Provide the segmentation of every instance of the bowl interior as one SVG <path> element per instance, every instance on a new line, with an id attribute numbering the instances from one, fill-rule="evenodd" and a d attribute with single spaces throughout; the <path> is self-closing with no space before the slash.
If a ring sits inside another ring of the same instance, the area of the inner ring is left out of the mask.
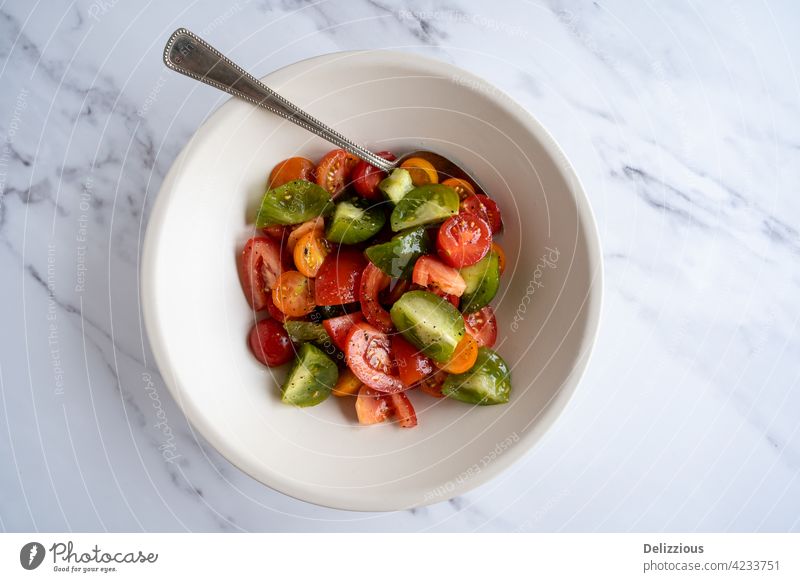
<path id="1" fill-rule="evenodd" d="M 147 328 L 159 367 L 171 391 L 197 429 L 232 462 L 257 479 L 292 496 L 333 507 L 367 510 L 400 509 L 447 499 L 487 480 L 525 452 L 551 423 L 575 387 L 594 339 L 600 303 L 600 265 L 594 223 L 574 174 L 551 139 L 527 113 L 485 82 L 443 63 L 386 51 L 331 54 L 292 65 L 265 78 L 268 84 L 338 130 L 376 150 L 390 149 L 399 154 L 422 147 L 442 154 L 465 166 L 500 204 L 506 227 L 500 240 L 509 259 L 495 306 L 499 324 L 497 349 L 512 368 L 513 394 L 508 406 L 475 407 L 414 392 L 410 395 L 419 416 L 419 427 L 406 431 L 393 424 L 361 428 L 356 422 L 352 398 L 333 398 L 314 408 L 296 409 L 280 404 L 278 387 L 286 370 L 267 370 L 252 357 L 246 342 L 254 318 L 242 294 L 236 264 L 243 243 L 252 233 L 253 210 L 263 193 L 268 172 L 278 161 L 297 154 L 316 160 L 332 146 L 276 116 L 233 99 L 220 108 L 194 136 L 171 170 L 154 208 L 145 243 L 142 290 Z"/>

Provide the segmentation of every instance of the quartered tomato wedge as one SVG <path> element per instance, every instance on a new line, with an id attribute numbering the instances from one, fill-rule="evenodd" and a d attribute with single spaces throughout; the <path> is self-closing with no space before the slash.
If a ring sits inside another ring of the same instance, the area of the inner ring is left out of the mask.
<path id="1" fill-rule="evenodd" d="M 359 322 L 352 327 L 348 335 L 345 352 L 346 362 L 351 371 L 367 386 L 380 392 L 389 393 L 406 391 L 409 387 L 398 377 L 392 374 L 394 366 L 389 337 L 374 327 L 364 322 Z"/>
<path id="2" fill-rule="evenodd" d="M 454 268 L 445 264 L 432 256 L 425 255 L 416 260 L 414 267 L 411 280 L 416 284 L 431 290 L 437 289 L 445 294 L 460 297 L 464 292 L 466 288 L 466 283 L 460 273 Z"/>
<path id="3" fill-rule="evenodd" d="M 393 325 L 389 312 L 382 307 L 379 301 L 379 294 L 391 283 L 391 278 L 382 271 L 371 262 L 368 262 L 361 277 L 361 282 L 359 296 L 362 312 L 367 321 L 383 332 L 389 332 L 393 329 Z"/>
<path id="4" fill-rule="evenodd" d="M 254 237 L 248 240 L 243 249 L 241 264 L 241 277 L 245 295 L 248 302 L 253 309 L 257 311 L 267 308 L 270 292 L 283 270 L 280 246 L 273 238 L 265 237 Z"/>
<path id="5" fill-rule="evenodd" d="M 489 224 L 477 214 L 469 212 L 461 212 L 445 221 L 439 229 L 437 237 L 437 251 L 442 260 L 452 267 L 461 268 L 477 263 L 489 252 L 492 241 L 492 236 Z"/>
<path id="6" fill-rule="evenodd" d="M 335 197 L 346 187 L 350 173 L 359 160 L 354 156 L 341 149 L 329 151 L 322 159 L 316 169 L 316 183 L 329 192 L 333 198 Z"/>
<path id="7" fill-rule="evenodd" d="M 302 157 L 292 157 L 277 164 L 273 169 L 270 175 L 268 185 L 268 189 L 276 188 L 292 181 L 300 179 L 308 181 L 314 181 L 314 173 L 315 167 L 312 161 Z"/>
<path id="8" fill-rule="evenodd" d="M 417 426 L 417 419 L 414 407 L 404 392 L 389 394 L 391 408 L 401 428 L 412 428 Z"/>
<path id="9" fill-rule="evenodd" d="M 427 184 L 434 184 L 438 183 L 438 174 L 435 168 L 431 163 L 424 159 L 415 157 L 404 160 L 400 167 L 407 170 L 410 174 L 414 186 L 421 186 Z"/>
<path id="10" fill-rule="evenodd" d="M 274 319 L 265 319 L 256 323 L 249 334 L 249 345 L 256 358 L 262 363 L 271 367 L 279 366 L 291 360 L 294 355 L 294 349 L 291 341 L 283 325 Z"/>
<path id="11" fill-rule="evenodd" d="M 360 312 L 356 312 L 335 317 L 323 320 L 322 325 L 336 346 L 343 351 L 346 350 L 348 334 L 354 324 L 363 321 L 363 317 Z"/>
<path id="12" fill-rule="evenodd" d="M 442 182 L 442 185 L 447 186 L 453 189 L 458 193 L 461 201 L 469 195 L 475 195 L 475 190 L 471 183 L 465 180 L 457 178 L 449 178 Z"/>
<path id="13" fill-rule="evenodd" d="M 426 356 L 399 334 L 396 334 L 391 337 L 391 346 L 400 379 L 409 386 L 415 384 L 432 373 L 434 369 L 432 360 Z"/>
<path id="14" fill-rule="evenodd" d="M 502 220 L 499 208 L 495 201 L 483 194 L 470 195 L 463 199 L 460 205 L 461 211 L 476 214 L 484 219 L 489 225 L 493 234 L 499 233 L 503 228 Z"/>
<path id="15" fill-rule="evenodd" d="M 436 398 L 441 398 L 445 395 L 442 394 L 442 389 L 444 382 L 448 375 L 448 373 L 440 370 L 421 381 L 417 386 L 425 393 Z"/>
<path id="16" fill-rule="evenodd" d="M 442 370 L 454 374 L 460 374 L 469 371 L 473 366 L 477 360 L 479 345 L 473 336 L 469 334 L 465 334 L 457 345 L 453 355 L 449 361 L 445 365 L 440 366 Z"/>
<path id="17" fill-rule="evenodd" d="M 340 397 L 351 395 L 355 395 L 363 385 L 362 382 L 348 369 L 346 368 L 340 371 L 337 381 L 332 390 L 333 395 Z"/>
<path id="18" fill-rule="evenodd" d="M 362 274 L 367 262 L 360 251 L 350 248 L 340 247 L 327 255 L 319 269 L 315 281 L 315 297 L 317 305 L 340 305 L 359 301 L 359 292 Z"/>
<path id="19" fill-rule="evenodd" d="M 294 264 L 299 272 L 308 277 L 315 277 L 317 274 L 325 258 L 330 253 L 330 246 L 325 238 L 321 229 L 313 229 L 298 240 L 294 248 L 293 254 Z"/>
<path id="20" fill-rule="evenodd" d="M 368 425 L 380 423 L 388 419 L 392 413 L 388 398 L 384 395 L 366 386 L 362 386 L 358 393 L 355 406 L 359 424 Z"/>
<path id="21" fill-rule="evenodd" d="M 467 333 L 473 337 L 481 347 L 493 347 L 497 340 L 498 326 L 494 312 L 490 306 L 487 306 L 478 311 L 464 316 L 466 329 Z"/>
<path id="22" fill-rule="evenodd" d="M 358 194 L 364 198 L 378 200 L 382 199 L 382 196 L 378 189 L 378 185 L 382 179 L 386 177 L 386 172 L 385 172 L 363 160 L 359 160 L 354 169 L 351 178 L 354 188 Z M 387 160 L 392 161 L 396 159 L 395 155 L 387 151 L 377 152 L 377 155 Z"/>
<path id="23" fill-rule="evenodd" d="M 309 313 L 315 308 L 314 297 L 314 281 L 297 271 L 284 271 L 277 280 L 272 291 L 272 299 L 276 307 L 288 317 L 300 317 Z"/>

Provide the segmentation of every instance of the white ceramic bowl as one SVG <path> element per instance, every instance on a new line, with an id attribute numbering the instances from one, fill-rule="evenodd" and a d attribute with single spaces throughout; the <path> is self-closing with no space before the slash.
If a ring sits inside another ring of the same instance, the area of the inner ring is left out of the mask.
<path id="1" fill-rule="evenodd" d="M 596 334 L 601 304 L 601 257 L 594 219 L 578 180 L 560 149 L 537 121 L 510 98 L 486 82 L 450 65 L 399 52 L 341 52 L 295 63 L 264 78 L 267 84 L 337 129 L 375 150 L 431 149 L 467 167 L 500 204 L 506 226 L 501 240 L 509 262 L 494 304 L 499 323 L 498 351 L 512 368 L 513 393 L 508 405 L 481 407 L 412 393 L 420 426 L 404 430 L 393 424 L 364 427 L 357 424 L 351 398 L 331 398 L 317 407 L 297 409 L 280 404 L 278 387 L 286 370 L 268 371 L 251 356 L 246 337 L 254 319 L 242 293 L 235 265 L 243 243 L 253 230 L 247 223 L 264 190 L 267 173 L 278 161 L 295 154 L 317 159 L 332 146 L 272 114 L 232 98 L 199 129 L 174 164 L 161 189 L 148 225 L 142 264 L 142 297 L 146 326 L 159 369 L 173 395 L 197 430 L 235 465 L 265 484 L 297 498 L 332 507 L 357 510 L 398 510 L 446 500 L 482 484 L 523 456 L 554 422 L 574 392 L 589 357 Z"/>

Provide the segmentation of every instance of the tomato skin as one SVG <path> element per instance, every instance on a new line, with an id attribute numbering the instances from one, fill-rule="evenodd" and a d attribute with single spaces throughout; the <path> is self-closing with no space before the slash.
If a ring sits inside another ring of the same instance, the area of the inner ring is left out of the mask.
<path id="1" fill-rule="evenodd" d="M 272 290 L 272 299 L 276 307 L 288 317 L 299 317 L 309 314 L 314 308 L 314 280 L 306 277 L 297 271 L 289 270 L 281 274 Z"/>
<path id="2" fill-rule="evenodd" d="M 339 195 L 346 185 L 349 173 L 355 164 L 357 159 L 341 149 L 337 149 L 329 152 L 322 158 L 316 169 L 316 183 L 330 193 L 333 198 Z"/>
<path id="3" fill-rule="evenodd" d="M 417 417 L 413 406 L 404 392 L 389 394 L 390 404 L 393 412 L 397 419 L 398 424 L 403 428 L 412 428 L 417 426 Z"/>
<path id="4" fill-rule="evenodd" d="M 456 269 L 429 255 L 424 255 L 416 260 L 412 275 L 412 279 L 413 283 L 429 289 L 429 290 L 438 289 L 444 294 L 459 297 L 463 294 L 466 288 L 466 283 L 461 275 Z"/>
<path id="5" fill-rule="evenodd" d="M 443 398 L 442 388 L 445 380 L 448 376 L 447 372 L 440 370 L 426 378 L 419 383 L 418 386 L 422 391 L 431 396 L 437 398 Z"/>
<path id="6" fill-rule="evenodd" d="M 315 299 L 317 305 L 340 305 L 359 301 L 359 292 L 362 274 L 367 262 L 362 253 L 355 249 L 341 247 L 329 253 L 320 267 L 315 280 Z"/>
<path id="7" fill-rule="evenodd" d="M 499 274 L 502 276 L 505 270 L 506 264 L 506 255 L 504 249 L 497 243 L 493 242 L 491 246 L 492 251 L 497 254 L 498 258 L 498 262 Z"/>
<path id="8" fill-rule="evenodd" d="M 479 345 L 475 338 L 469 334 L 465 334 L 459 342 L 451 359 L 445 364 L 440 366 L 443 371 L 454 374 L 461 374 L 470 370 L 477 360 Z"/>
<path id="9" fill-rule="evenodd" d="M 363 425 L 368 425 L 380 423 L 388 419 L 392 412 L 388 398 L 380 393 L 366 386 L 362 386 L 358 393 L 355 407 L 359 423 Z"/>
<path id="10" fill-rule="evenodd" d="M 460 299 L 458 296 L 449 294 L 444 292 L 440 289 L 436 287 L 433 287 L 426 290 L 428 290 L 445 300 L 451 303 L 454 307 L 459 308 L 460 303 Z"/>
<path id="11" fill-rule="evenodd" d="M 335 317 L 323 320 L 322 325 L 336 346 L 344 352 L 347 346 L 347 338 L 350 331 L 354 324 L 363 321 L 363 317 L 360 312 L 356 312 Z"/>
<path id="12" fill-rule="evenodd" d="M 478 311 L 464 316 L 466 329 L 467 333 L 474 337 L 479 346 L 492 348 L 496 342 L 498 331 L 498 324 L 494 312 L 490 306 L 487 306 Z"/>
<path id="13" fill-rule="evenodd" d="M 361 277 L 361 281 L 359 295 L 359 299 L 363 315 L 368 322 L 383 332 L 390 332 L 393 328 L 393 324 L 389 312 L 382 307 L 379 301 L 379 293 L 387 287 L 392 279 L 371 262 L 367 262 L 367 265 Z"/>
<path id="14" fill-rule="evenodd" d="M 499 207 L 495 201 L 487 196 L 482 194 L 472 194 L 463 199 L 460 205 L 461 212 L 466 212 L 476 214 L 485 220 L 490 227 L 492 234 L 496 234 L 502 231 L 503 225 Z"/>
<path id="15" fill-rule="evenodd" d="M 295 180 L 300 179 L 313 182 L 315 166 L 310 160 L 302 157 L 292 157 L 278 163 L 273 169 L 270 174 L 268 184 L 268 189 L 273 189 Z"/>
<path id="16" fill-rule="evenodd" d="M 357 378 L 367 386 L 380 392 L 387 393 L 401 392 L 407 390 L 408 386 L 397 377 L 393 375 L 393 361 L 390 343 L 388 336 L 366 322 L 360 322 L 353 325 L 348 335 L 345 353 L 347 365 Z"/>
<path id="17" fill-rule="evenodd" d="M 401 380 L 410 386 L 425 378 L 433 372 L 434 368 L 432 360 L 426 356 L 399 334 L 396 334 L 391 337 L 391 345 L 399 376 Z"/>
<path id="18" fill-rule="evenodd" d="M 294 357 L 294 349 L 291 341 L 284 327 L 274 319 L 264 319 L 254 325 L 249 335 L 249 345 L 255 357 L 262 363 L 270 367 L 279 366 L 286 363 Z"/>
<path id="19" fill-rule="evenodd" d="M 477 263 L 489 252 L 492 242 L 492 236 L 489 224 L 477 214 L 466 212 L 461 212 L 445 221 L 439 229 L 437 236 L 437 251 L 442 260 L 448 265 L 459 269 Z"/>
<path id="20" fill-rule="evenodd" d="M 366 199 L 377 200 L 381 200 L 382 196 L 378 189 L 378 183 L 388 175 L 385 172 L 363 160 L 359 160 L 354 169 L 351 176 L 353 187 L 360 196 Z M 377 155 L 389 161 L 394 161 L 397 157 L 389 151 L 377 152 Z"/>
<path id="21" fill-rule="evenodd" d="M 268 307 L 269 293 L 283 270 L 280 246 L 273 238 L 265 237 L 254 237 L 248 240 L 243 248 L 240 270 L 243 288 L 247 300 L 253 310 L 259 311 Z"/>

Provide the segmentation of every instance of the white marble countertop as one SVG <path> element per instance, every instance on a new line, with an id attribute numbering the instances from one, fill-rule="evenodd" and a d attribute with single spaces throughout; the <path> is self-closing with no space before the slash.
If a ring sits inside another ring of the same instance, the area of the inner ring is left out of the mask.
<path id="1" fill-rule="evenodd" d="M 798 313 L 800 302 L 800 83 L 798 76 L 800 6 L 793 2 L 636 2 L 630 1 L 434 2 L 376 0 L 143 2 L 108 0 L 49 3 L 11 0 L 0 10 L 0 132 L 0 273 L 0 530 L 383 531 L 783 531 L 800 529 L 800 413 Z M 542 444 L 503 476 L 461 498 L 413 511 L 384 514 L 349 513 L 317 507 L 276 493 L 239 472 L 192 432 L 158 376 L 138 317 L 138 252 L 150 208 L 168 167 L 189 136 L 226 96 L 167 71 L 160 62 L 164 41 L 180 25 L 200 33 L 258 75 L 321 52 L 392 47 L 447 60 L 486 78 L 526 106 L 557 139 L 580 174 L 597 216 L 606 264 L 606 301 L 597 349 L 578 394 Z M 154 392 L 174 434 L 176 462 L 164 462 L 162 429 L 151 412 Z"/>

